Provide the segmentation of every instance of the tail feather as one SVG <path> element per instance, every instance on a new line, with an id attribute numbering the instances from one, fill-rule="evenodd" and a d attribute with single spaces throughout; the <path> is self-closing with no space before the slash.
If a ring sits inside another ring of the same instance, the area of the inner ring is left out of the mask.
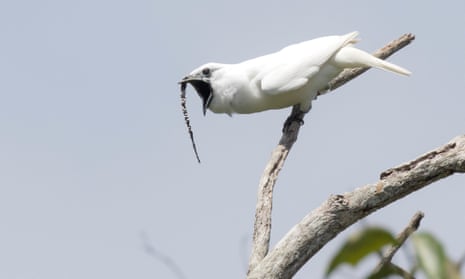
<path id="1" fill-rule="evenodd" d="M 373 63 L 369 66 L 378 68 L 380 69 L 389 71 L 403 75 L 408 76 L 412 75 L 410 74 L 412 73 L 408 70 L 402 67 L 396 65 L 387 61 L 371 56 L 376 60 L 373 60 Z"/>
<path id="2" fill-rule="evenodd" d="M 373 67 L 403 75 L 408 76 L 412 73 L 406 69 L 381 59 L 377 58 L 370 54 L 364 51 L 349 46 L 343 48 L 335 55 L 333 59 L 335 63 L 344 68 L 365 67 Z"/>

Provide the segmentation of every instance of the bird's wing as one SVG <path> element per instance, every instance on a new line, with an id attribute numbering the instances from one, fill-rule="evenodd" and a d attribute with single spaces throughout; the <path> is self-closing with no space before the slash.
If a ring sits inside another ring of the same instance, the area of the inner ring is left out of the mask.
<path id="1" fill-rule="evenodd" d="M 332 36 L 324 37 L 289 46 L 276 53 L 269 56 L 259 76 L 261 89 L 264 93 L 272 95 L 282 94 L 303 87 L 337 51 L 348 44 L 353 43 L 358 33 L 353 32 L 346 35 L 340 36 Z"/>
<path id="2" fill-rule="evenodd" d="M 298 89 L 305 85 L 311 77 L 319 71 L 320 66 L 316 65 L 310 65 L 306 67 L 300 63 L 286 63 L 285 65 L 281 65 L 268 73 L 264 76 L 261 82 L 261 88 L 264 93 L 272 95 L 280 94 L 281 93 Z"/>

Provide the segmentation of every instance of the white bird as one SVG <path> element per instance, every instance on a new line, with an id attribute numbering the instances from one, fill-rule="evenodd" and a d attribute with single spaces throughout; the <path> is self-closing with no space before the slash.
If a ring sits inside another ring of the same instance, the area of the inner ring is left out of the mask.
<path id="1" fill-rule="evenodd" d="M 342 36 L 327 36 L 288 46 L 277 52 L 234 64 L 208 63 L 198 67 L 180 81 L 181 85 L 191 84 L 203 100 L 203 114 L 208 109 L 215 113 L 225 113 L 230 115 L 234 113 L 247 114 L 273 109 L 279 109 L 299 104 L 301 112 L 305 113 L 310 110 L 312 100 L 316 98 L 319 92 L 326 87 L 328 83 L 346 68 L 363 67 L 373 67 L 405 75 L 411 74 L 408 70 L 378 58 L 353 46 L 357 41 L 358 32 L 353 32 Z"/>
<path id="2" fill-rule="evenodd" d="M 191 84 L 203 101 L 203 114 L 208 109 L 216 113 L 225 113 L 229 115 L 236 113 L 246 114 L 298 105 L 300 109 L 300 114 L 291 114 L 284 124 L 283 131 L 287 130 L 292 121 L 304 122 L 301 117 L 311 109 L 312 100 L 327 87 L 328 83 L 346 68 L 365 67 L 373 67 L 409 76 L 411 74 L 408 70 L 375 57 L 368 53 L 353 47 L 357 40 L 358 32 L 353 32 L 342 36 L 327 36 L 288 46 L 277 52 L 234 64 L 208 63 L 198 67 L 180 81 L 183 112 L 186 122 L 195 154 L 200 164 L 200 160 L 196 147 L 185 104 L 185 91 L 187 84 Z"/>

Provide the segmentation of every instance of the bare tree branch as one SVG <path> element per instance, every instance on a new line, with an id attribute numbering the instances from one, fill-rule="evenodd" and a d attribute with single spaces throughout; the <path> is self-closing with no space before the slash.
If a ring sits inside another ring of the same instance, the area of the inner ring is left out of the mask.
<path id="1" fill-rule="evenodd" d="M 174 274 L 177 279 L 185 279 L 187 278 L 184 274 L 182 270 L 171 257 L 168 256 L 157 250 L 151 242 L 149 238 L 145 232 L 141 232 L 141 237 L 142 243 L 146 253 L 151 256 L 155 259 L 160 262 L 164 265 Z"/>
<path id="2" fill-rule="evenodd" d="M 410 273 L 397 265 L 396 265 L 392 263 L 388 263 L 392 269 L 393 268 L 396 272 L 397 274 L 401 276 L 405 279 L 415 279 L 415 277 Z"/>
<path id="3" fill-rule="evenodd" d="M 423 155 L 412 161 L 390 169 L 382 173 L 378 182 L 358 188 L 351 192 L 340 195 L 333 195 L 318 208 L 311 212 L 306 216 L 286 234 L 258 265 L 250 272 L 248 278 L 290 278 L 322 247 L 339 233 L 355 222 L 377 210 L 397 200 L 436 181 L 456 173 L 465 173 L 465 134 L 455 138 L 445 145 Z"/>
<path id="4" fill-rule="evenodd" d="M 290 125 L 282 137 L 279 144 L 273 151 L 272 156 L 265 169 L 259 184 L 254 227 L 253 239 L 251 257 L 250 255 L 248 273 L 265 257 L 268 252 L 271 230 L 271 219 L 272 203 L 273 189 L 281 169 L 292 146 L 296 140 L 300 127 L 300 123 L 293 121 Z M 295 106 L 293 110 L 292 114 L 297 113 L 299 107 Z"/>
<path id="5" fill-rule="evenodd" d="M 278 145 L 274 150 L 271 157 L 264 171 L 259 184 L 254 227 L 252 250 L 249 262 L 249 273 L 257 266 L 268 253 L 271 229 L 272 194 L 274 186 L 278 177 L 279 173 L 283 166 L 289 152 L 297 138 L 304 115 L 299 109 L 298 106 L 294 106 L 288 119 L 294 119 L 283 130 L 283 134 Z M 413 34 L 405 34 L 398 39 L 391 42 L 384 47 L 374 53 L 375 56 L 385 59 L 414 40 Z M 332 81 L 328 85 L 321 93 L 335 89 L 368 70 L 368 68 L 357 68 L 344 71 Z"/>
<path id="6" fill-rule="evenodd" d="M 424 216 L 423 212 L 417 212 L 412 218 L 406 228 L 397 236 L 395 245 L 394 245 L 387 250 L 382 257 L 380 262 L 375 268 L 372 273 L 373 274 L 380 272 L 382 268 L 391 263 L 391 261 L 394 255 L 398 250 L 404 243 L 410 235 L 418 229 L 421 220 Z"/>

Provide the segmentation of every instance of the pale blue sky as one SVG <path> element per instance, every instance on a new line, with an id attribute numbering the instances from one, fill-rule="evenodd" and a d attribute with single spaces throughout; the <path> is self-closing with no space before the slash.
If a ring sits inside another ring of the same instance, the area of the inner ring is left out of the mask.
<path id="1" fill-rule="evenodd" d="M 409 31 L 417 35 L 414 43 L 389 59 L 412 71 L 409 79 L 374 69 L 335 92 L 320 98 L 315 102 L 276 186 L 272 240 L 275 244 L 291 226 L 328 197 L 377 180 L 379 173 L 445 143 L 453 137 L 464 133 L 465 109 L 465 35 L 463 30 L 465 5 L 463 1 L 422 2 L 404 1 L 347 1 L 339 3 L 326 1 L 162 1 L 147 0 L 125 1 L 25 1 L 0 2 L 0 278 L 20 279 L 145 278 L 176 278 L 167 267 L 143 251 L 140 234 L 145 231 L 155 247 L 175 260 L 188 278 L 243 278 L 250 244 L 258 180 L 272 149 L 279 140 L 282 123 L 288 114 L 288 110 L 230 117 L 209 113 L 203 118 L 199 98 L 189 89 L 187 103 L 202 162 L 199 166 L 193 154 L 181 112 L 177 81 L 199 65 L 209 61 L 233 63 L 277 50 L 289 44 L 321 36 L 360 30 L 359 48 L 371 51 Z M 450 254 L 456 258 L 465 251 L 464 229 L 459 220 L 464 209 L 465 177 L 454 176 L 409 196 L 369 217 L 367 222 L 387 225 L 395 232 L 400 231 L 417 209 L 426 212 L 421 228 L 432 231 L 444 240 Z M 295 278 L 320 278 L 329 258 L 348 233 L 344 233 L 327 245 Z M 343 275 L 353 274 L 348 267 Z"/>

